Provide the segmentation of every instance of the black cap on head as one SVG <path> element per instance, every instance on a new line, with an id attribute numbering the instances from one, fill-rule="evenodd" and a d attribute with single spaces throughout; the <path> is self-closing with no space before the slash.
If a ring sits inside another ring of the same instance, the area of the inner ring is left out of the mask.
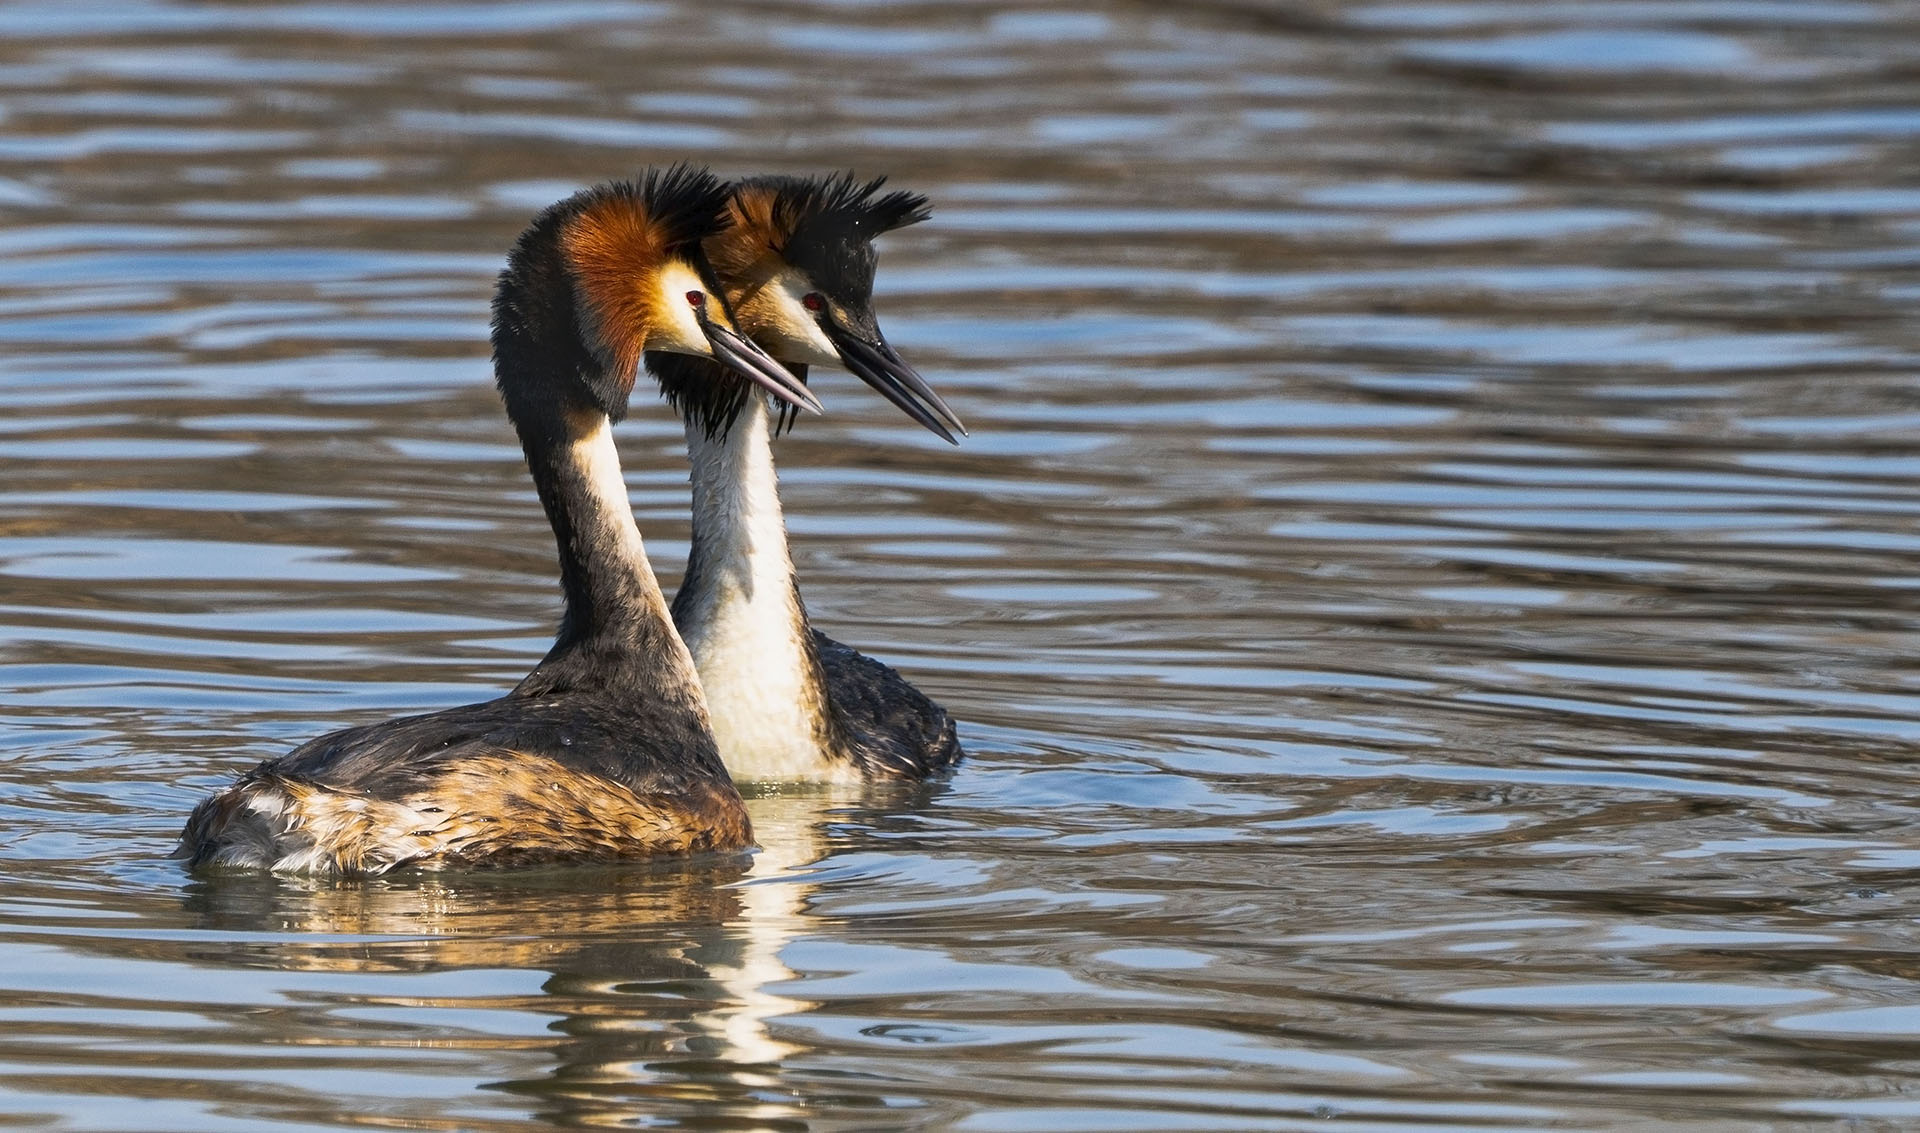
<path id="1" fill-rule="evenodd" d="M 884 175 L 862 183 L 850 172 L 811 178 L 773 176 L 753 179 L 742 184 L 771 189 L 774 193 L 774 217 L 776 228 L 792 233 L 780 251 L 785 260 L 806 274 L 828 299 L 849 310 L 862 310 L 871 300 L 875 267 L 874 239 L 883 233 L 923 221 L 931 216 L 928 198 L 908 191 L 880 192 L 886 182 Z"/>

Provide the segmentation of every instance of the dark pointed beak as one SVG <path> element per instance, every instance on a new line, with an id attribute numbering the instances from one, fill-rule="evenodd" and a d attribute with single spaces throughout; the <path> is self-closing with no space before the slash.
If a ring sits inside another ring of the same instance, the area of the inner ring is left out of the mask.
<path id="1" fill-rule="evenodd" d="M 701 324 L 715 359 L 776 396 L 816 414 L 824 413 L 824 408 L 804 383 L 750 340 L 726 327 L 702 317 Z"/>
<path id="2" fill-rule="evenodd" d="M 831 315 L 823 315 L 818 322 L 847 368 L 928 430 L 952 444 L 959 444 L 949 427 L 966 436 L 967 431 L 963 423 L 923 378 L 877 333 L 873 342 L 839 324 Z"/>

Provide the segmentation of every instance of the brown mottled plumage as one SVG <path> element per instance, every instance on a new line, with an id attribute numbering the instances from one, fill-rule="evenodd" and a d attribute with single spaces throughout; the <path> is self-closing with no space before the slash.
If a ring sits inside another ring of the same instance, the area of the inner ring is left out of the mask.
<path id="1" fill-rule="evenodd" d="M 247 864 L 270 853 L 285 863 L 277 868 L 300 872 L 379 874 L 403 863 L 432 869 L 463 865 L 514 866 L 585 860 L 615 860 L 743 847 L 751 842 L 750 826 L 737 794 L 718 784 L 698 784 L 671 794 L 641 795 L 621 783 L 530 752 L 503 751 L 464 759 L 401 797 L 387 798 L 290 776 L 267 766 L 254 770 L 194 814 L 183 838 L 190 843 L 221 842 L 206 864 Z"/>

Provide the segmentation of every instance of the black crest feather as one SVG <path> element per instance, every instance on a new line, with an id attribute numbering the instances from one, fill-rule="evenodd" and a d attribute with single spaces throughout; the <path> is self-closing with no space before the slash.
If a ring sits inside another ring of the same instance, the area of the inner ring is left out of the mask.
<path id="1" fill-rule="evenodd" d="M 614 198 L 632 199 L 664 232 L 668 246 L 677 249 L 694 244 L 724 229 L 731 222 L 725 207 L 731 187 L 705 167 L 682 162 L 663 169 L 650 169 L 637 181 L 621 180 L 590 187 L 554 208 L 573 206 L 565 211 L 571 216 Z"/>
<path id="2" fill-rule="evenodd" d="M 664 169 L 649 169 L 638 181 L 626 180 L 606 182 L 584 189 L 544 209 L 522 233 L 509 255 L 509 273 L 533 260 L 555 255 L 561 231 L 569 220 L 620 199 L 634 203 L 640 211 L 660 225 L 669 248 L 677 250 L 697 243 L 726 228 L 732 222 L 725 206 L 732 188 L 705 167 L 680 162 Z"/>
<path id="3" fill-rule="evenodd" d="M 861 183 L 852 171 L 810 178 L 772 176 L 748 180 L 744 185 L 768 187 L 775 192 L 775 221 L 794 232 L 794 239 L 819 239 L 828 234 L 808 231 L 818 226 L 839 237 L 868 241 L 887 231 L 924 221 L 931 216 L 929 200 L 923 195 L 901 190 L 879 195 L 887 180 L 884 175 Z"/>
<path id="4" fill-rule="evenodd" d="M 817 177 L 766 176 L 745 181 L 742 186 L 766 188 L 774 193 L 773 212 L 776 228 L 791 233 L 783 247 L 776 249 L 791 264 L 805 272 L 828 297 L 843 305 L 865 305 L 871 298 L 875 259 L 872 241 L 885 232 L 927 220 L 932 215 L 927 197 L 908 191 L 881 192 L 887 180 L 884 176 L 862 182 L 849 171 Z"/>

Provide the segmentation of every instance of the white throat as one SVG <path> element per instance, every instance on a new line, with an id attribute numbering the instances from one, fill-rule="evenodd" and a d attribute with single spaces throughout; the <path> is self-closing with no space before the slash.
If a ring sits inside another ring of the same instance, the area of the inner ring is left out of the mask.
<path id="1" fill-rule="evenodd" d="M 850 765 L 830 757 L 825 698 L 794 583 L 771 448 L 769 415 L 763 399 L 755 394 L 724 436 L 707 437 L 702 426 L 687 425 L 693 492 L 693 548 L 685 581 L 673 605 L 676 622 L 700 673 L 720 755 L 737 780 L 857 778 Z"/>
<path id="2" fill-rule="evenodd" d="M 583 524 L 600 525 L 621 554 L 637 559 L 637 569 L 645 572 L 648 582 L 657 587 L 646 559 L 641 535 L 634 521 L 623 472 L 609 422 L 602 417 L 593 429 L 574 441 L 572 458 L 582 475 L 595 506 L 593 514 L 582 519 Z"/>
<path id="3" fill-rule="evenodd" d="M 628 604 L 663 624 L 671 624 L 671 613 L 648 558 L 634 516 L 610 422 L 602 418 L 593 429 L 574 441 L 570 457 L 585 484 L 588 503 L 575 518 L 582 538 L 605 548 L 613 556 L 601 568 L 620 577 Z M 697 665 L 677 633 L 664 634 L 672 658 L 659 658 L 662 679 L 672 677 L 691 686 L 694 703 L 699 704 Z"/>

